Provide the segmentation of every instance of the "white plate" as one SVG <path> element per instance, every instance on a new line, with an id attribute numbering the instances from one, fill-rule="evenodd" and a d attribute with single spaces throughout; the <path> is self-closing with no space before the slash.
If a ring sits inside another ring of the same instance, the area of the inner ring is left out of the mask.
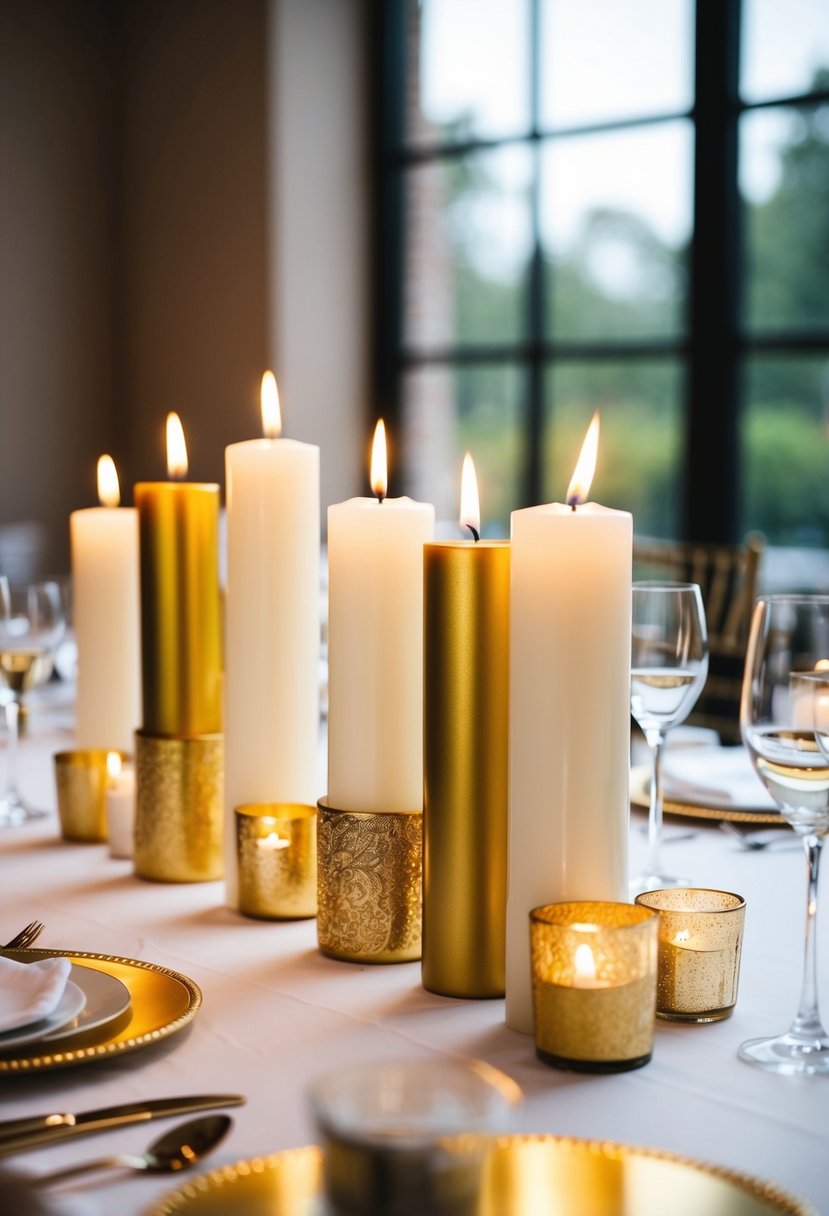
<path id="1" fill-rule="evenodd" d="M 70 979 L 58 1004 L 52 1014 L 35 1022 L 29 1023 L 17 1029 L 0 1034 L 0 1050 L 41 1039 L 52 1032 L 59 1031 L 69 1023 L 78 1017 L 87 1003 L 87 995 L 79 986 Z"/>
<path id="2" fill-rule="evenodd" d="M 71 980 L 85 994 L 86 1002 L 73 1025 L 62 1024 L 59 1028 L 53 1028 L 41 1037 L 47 1042 L 79 1034 L 99 1026 L 117 1017 L 127 1009 L 130 1003 L 130 994 L 125 984 L 113 976 L 92 967 L 73 964 L 70 973 Z"/>

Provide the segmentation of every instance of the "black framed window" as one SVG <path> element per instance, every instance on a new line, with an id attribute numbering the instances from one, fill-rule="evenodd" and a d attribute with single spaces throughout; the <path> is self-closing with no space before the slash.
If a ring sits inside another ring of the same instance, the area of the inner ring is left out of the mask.
<path id="1" fill-rule="evenodd" d="M 730 540 L 755 527 L 773 544 L 829 546 L 829 440 L 829 13 L 823 0 L 795 0 L 796 20 L 774 0 L 590 0 L 389 0 L 378 8 L 377 230 L 380 236 L 377 283 L 375 399 L 397 436 L 406 491 L 436 501 L 439 517 L 454 518 L 461 456 L 470 446 L 478 464 L 486 530 L 506 534 L 513 507 L 561 498 L 593 409 L 602 411 L 603 439 L 595 486 L 597 500 L 632 510 L 638 532 L 703 540 Z"/>

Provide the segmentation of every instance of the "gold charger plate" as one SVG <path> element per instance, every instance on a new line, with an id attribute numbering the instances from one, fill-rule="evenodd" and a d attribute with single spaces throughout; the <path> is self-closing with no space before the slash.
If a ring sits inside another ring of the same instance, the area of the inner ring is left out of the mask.
<path id="1" fill-rule="evenodd" d="M 789 1216 L 819 1216 L 814 1208 L 772 1185 L 751 1177 L 656 1150 L 633 1148 L 618 1144 L 543 1135 L 503 1136 L 488 1155 L 483 1192 L 476 1216 L 620 1216 L 698 1216 L 702 1213 L 715 1213 L 719 1216 L 769 1216 L 773 1213 Z M 310 1146 L 244 1162 L 202 1175 L 166 1195 L 149 1210 L 147 1216 L 322 1216 L 322 1150 Z"/>
<path id="2" fill-rule="evenodd" d="M 201 1004 L 202 996 L 199 987 L 186 976 L 153 963 L 98 954 L 58 950 L 31 949 L 7 952 L 22 962 L 57 956 L 68 957 L 75 964 L 103 972 L 121 981 L 130 993 L 130 1004 L 120 1016 L 86 1032 L 73 1032 L 45 1043 L 32 1042 L 22 1050 L 0 1054 L 0 1075 L 19 1075 L 70 1066 L 113 1057 L 151 1045 L 180 1030 L 190 1022 Z"/>
<path id="3" fill-rule="evenodd" d="M 779 811 L 758 807 L 744 807 L 715 802 L 679 800 L 665 795 L 663 809 L 666 814 L 720 821 L 729 821 L 763 825 L 767 827 L 789 827 L 788 823 Z M 634 766 L 630 773 L 630 800 L 633 808 L 649 810 L 649 786 L 651 771 L 650 765 Z"/>

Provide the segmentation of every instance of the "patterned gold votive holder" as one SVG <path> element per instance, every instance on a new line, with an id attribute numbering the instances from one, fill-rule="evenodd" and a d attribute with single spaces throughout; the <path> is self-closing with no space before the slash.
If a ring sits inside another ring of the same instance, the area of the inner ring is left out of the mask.
<path id="1" fill-rule="evenodd" d="M 646 892 L 635 897 L 637 904 L 659 912 L 659 929 L 657 999 L 656 1016 L 669 1020 L 706 1023 L 730 1017 L 736 1002 L 746 901 L 737 894 L 705 888 L 672 888 Z"/>
<path id="2" fill-rule="evenodd" d="M 262 803 L 245 805 L 235 808 L 239 911 L 246 916 L 265 919 L 298 919 L 315 917 L 317 905 L 316 806 L 301 804 Z"/>
<path id="3" fill-rule="evenodd" d="M 136 731 L 136 808 L 134 862 L 136 875 L 144 879 L 166 882 L 193 882 L 220 879 L 223 873 L 223 737 L 220 733 L 179 739 Z"/>
<path id="4" fill-rule="evenodd" d="M 106 794 L 108 778 L 107 759 L 109 752 L 104 749 L 76 749 L 56 753 L 54 757 L 58 809 L 62 835 L 69 842 L 99 843 L 107 840 Z M 126 753 L 116 753 L 123 759 L 127 758 Z"/>
<path id="5" fill-rule="evenodd" d="M 323 799 L 318 802 L 317 838 L 318 856 L 318 897 L 317 928 L 319 949 L 331 958 L 360 963 L 394 963 L 418 960 L 421 955 L 422 911 L 422 812 L 353 812 L 333 808 Z"/>
<path id="6" fill-rule="evenodd" d="M 647 908 L 615 902 L 578 901 L 550 904 L 530 911 L 534 1032 L 537 1057 L 552 1066 L 588 1072 L 617 1072 L 642 1067 L 651 1058 L 656 994 L 658 916 Z"/>

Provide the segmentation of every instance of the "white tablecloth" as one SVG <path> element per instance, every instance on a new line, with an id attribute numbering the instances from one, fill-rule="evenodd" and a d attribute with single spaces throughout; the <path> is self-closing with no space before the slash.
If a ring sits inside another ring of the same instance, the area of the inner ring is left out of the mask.
<path id="1" fill-rule="evenodd" d="M 241 1092 L 248 1104 L 234 1111 L 235 1129 L 203 1168 L 315 1141 L 305 1097 L 308 1080 L 339 1061 L 371 1060 L 391 1055 L 465 1054 L 487 1060 L 512 1076 L 526 1093 L 517 1129 L 655 1146 L 771 1179 L 829 1213 L 829 1079 L 792 1079 L 769 1075 L 738 1060 L 736 1050 L 742 1039 L 783 1030 L 795 1014 L 801 975 L 805 881 L 803 855 L 794 845 L 748 854 L 701 820 L 692 839 L 665 844 L 665 861 L 700 885 L 739 891 L 748 902 L 739 1002 L 732 1018 L 706 1027 L 657 1022 L 653 1059 L 643 1070 L 611 1076 L 589 1076 L 552 1070 L 536 1060 L 531 1039 L 505 1028 L 502 1001 L 460 1001 L 432 995 L 421 988 L 419 963 L 369 968 L 327 960 L 316 949 L 315 922 L 274 923 L 246 920 L 224 906 L 222 884 L 162 885 L 137 881 L 128 862 L 111 860 L 106 847 L 61 843 L 54 815 L 37 824 L 0 832 L 0 940 L 36 916 L 48 926 L 39 945 L 148 960 L 181 971 L 200 985 L 205 1002 L 190 1028 L 161 1045 L 114 1061 L 22 1078 L 0 1078 L 0 1118 L 84 1108 L 165 1095 L 205 1092 Z M 140 1150 L 165 1124 L 154 1124 L 82 1139 L 0 1162 L 38 1172 L 107 1152 Z M 72 743 L 55 713 L 35 718 L 33 736 L 23 744 L 21 782 L 27 795 L 54 806 L 51 753 Z M 137 1214 L 173 1184 L 167 1178 L 137 1177 L 84 1188 L 85 1212 Z M 644 816 L 634 815 L 631 827 L 631 865 L 645 859 Z M 821 990 L 825 1015 L 829 1016 L 829 964 L 823 932 Z"/>

